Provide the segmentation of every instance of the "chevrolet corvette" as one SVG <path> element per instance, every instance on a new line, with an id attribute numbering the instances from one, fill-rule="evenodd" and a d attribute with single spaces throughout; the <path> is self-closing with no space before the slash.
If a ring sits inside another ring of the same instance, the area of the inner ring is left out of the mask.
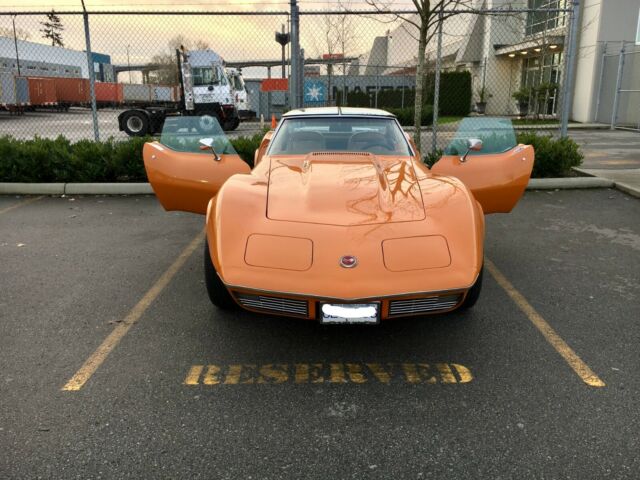
<path id="1" fill-rule="evenodd" d="M 518 145 L 509 120 L 472 117 L 464 119 L 441 157 L 431 168 L 424 164 L 410 136 L 404 132 L 394 116 L 383 110 L 330 107 L 293 110 L 283 115 L 277 127 L 266 133 L 255 155 L 253 169 L 238 156 L 222 130 L 200 134 L 196 117 L 168 118 L 160 139 L 144 145 L 144 165 L 156 196 L 165 209 L 205 214 L 206 226 L 204 268 L 207 291 L 213 305 L 224 309 L 240 307 L 253 312 L 316 320 L 324 324 L 374 324 L 386 319 L 448 312 L 472 307 L 479 298 L 483 276 L 483 245 L 486 214 L 511 211 L 525 191 L 535 157 L 532 146 Z"/>

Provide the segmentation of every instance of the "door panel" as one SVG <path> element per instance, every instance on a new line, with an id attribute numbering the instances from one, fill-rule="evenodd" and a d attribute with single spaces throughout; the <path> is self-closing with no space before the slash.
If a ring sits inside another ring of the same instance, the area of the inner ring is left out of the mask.
<path id="1" fill-rule="evenodd" d="M 519 145 L 504 153 L 468 156 L 465 162 L 461 162 L 458 155 L 444 155 L 430 170 L 434 174 L 457 177 L 472 191 L 475 198 L 481 205 L 485 214 L 502 212 L 507 213 L 511 211 L 521 197 L 529 180 L 533 166 L 534 158 L 534 148 L 529 145 Z"/>
<path id="2" fill-rule="evenodd" d="M 220 154 L 221 160 L 216 162 L 211 151 L 204 151 L 200 153 L 175 151 L 157 142 L 145 143 L 143 151 L 144 163 L 148 178 L 158 199 L 166 211 L 177 210 L 205 214 L 209 200 L 216 194 L 227 179 L 237 173 L 250 173 L 250 167 L 236 154 Z"/>

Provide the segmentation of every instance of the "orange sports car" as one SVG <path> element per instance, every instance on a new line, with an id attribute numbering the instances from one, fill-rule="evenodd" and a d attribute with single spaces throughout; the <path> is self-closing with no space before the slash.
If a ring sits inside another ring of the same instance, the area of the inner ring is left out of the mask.
<path id="1" fill-rule="evenodd" d="M 518 145 L 509 120 L 472 117 L 463 120 L 440 160 L 430 168 L 425 165 L 413 143 L 392 114 L 380 110 L 332 107 L 295 110 L 284 115 L 275 130 L 267 132 L 255 154 L 253 169 L 239 157 L 220 128 L 213 134 L 199 134 L 197 117 L 175 117 L 167 120 L 160 141 L 145 144 L 144 161 L 148 177 L 163 208 L 206 214 L 205 274 L 208 293 L 213 304 L 221 308 L 241 307 L 251 311 L 315 320 L 328 324 L 367 324 L 400 317 L 447 312 L 473 306 L 479 297 L 483 275 L 484 214 L 510 211 L 522 195 L 531 173 L 535 154 L 531 146 Z"/>

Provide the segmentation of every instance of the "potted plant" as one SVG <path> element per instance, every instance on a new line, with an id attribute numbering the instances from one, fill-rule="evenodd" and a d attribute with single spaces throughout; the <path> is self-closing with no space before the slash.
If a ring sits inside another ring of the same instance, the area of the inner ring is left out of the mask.
<path id="1" fill-rule="evenodd" d="M 477 90 L 478 100 L 475 104 L 475 111 L 479 114 L 484 114 L 486 110 L 486 90 L 484 84 L 482 87 Z"/>
<path id="2" fill-rule="evenodd" d="M 513 93 L 512 96 L 516 101 L 518 105 L 519 115 L 523 117 L 528 114 L 529 104 L 531 93 L 530 88 L 526 87 L 522 87 L 521 89 Z"/>

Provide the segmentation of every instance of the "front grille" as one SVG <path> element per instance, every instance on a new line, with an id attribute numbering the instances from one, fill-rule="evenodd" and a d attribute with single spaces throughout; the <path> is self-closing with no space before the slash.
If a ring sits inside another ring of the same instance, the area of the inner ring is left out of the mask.
<path id="1" fill-rule="evenodd" d="M 402 300 L 394 300 L 389 302 L 389 316 L 396 316 L 429 313 L 448 310 L 456 306 L 462 298 L 462 294 L 450 294 L 448 295 L 434 296 L 430 297 Z"/>
<path id="2" fill-rule="evenodd" d="M 288 315 L 294 315 L 308 317 L 308 302 L 304 300 L 258 295 L 236 293 L 235 297 L 240 304 L 245 307 L 266 312 L 277 313 Z"/>

